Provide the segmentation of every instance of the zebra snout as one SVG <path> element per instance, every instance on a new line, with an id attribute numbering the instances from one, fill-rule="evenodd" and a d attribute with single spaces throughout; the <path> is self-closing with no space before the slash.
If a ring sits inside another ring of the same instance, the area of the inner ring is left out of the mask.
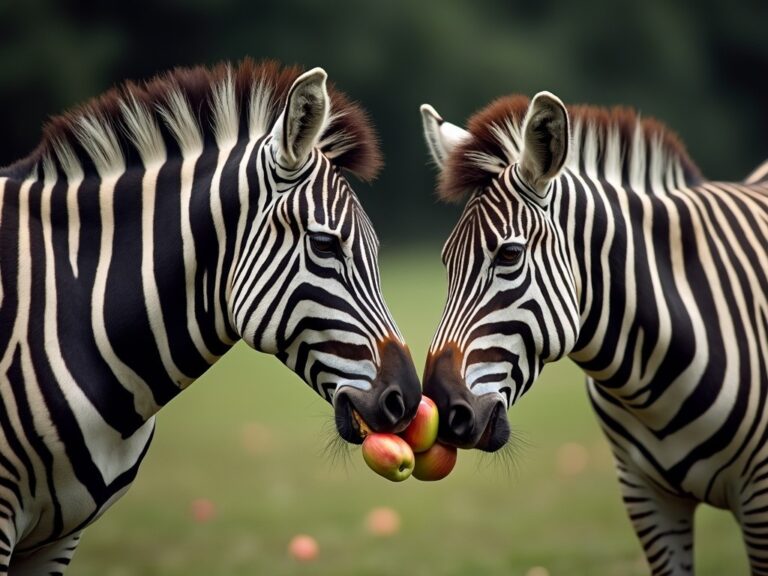
<path id="1" fill-rule="evenodd" d="M 424 379 L 424 394 L 432 399 L 436 404 L 440 415 L 439 436 L 442 442 L 462 448 L 475 448 L 486 451 L 496 451 L 508 441 L 510 431 L 503 399 L 496 392 L 477 396 L 469 389 L 461 372 L 461 354 L 454 346 L 447 346 L 434 354 L 430 353 L 427 362 Z"/>
<path id="2" fill-rule="evenodd" d="M 341 437 L 349 442 L 360 443 L 367 432 L 397 433 L 405 429 L 414 417 L 421 399 L 421 386 L 408 349 L 400 341 L 386 340 L 378 345 L 381 363 L 378 373 L 369 388 L 365 389 L 349 386 L 340 386 L 334 396 L 335 416 L 337 429 Z"/>
<path id="3" fill-rule="evenodd" d="M 455 399 L 449 402 L 441 414 L 448 414 L 444 419 L 441 415 L 441 423 L 439 429 L 439 437 L 444 442 L 462 448 L 473 448 L 489 452 L 496 451 L 506 444 L 509 438 L 510 430 L 503 401 L 499 400 L 495 394 L 488 394 L 477 397 L 470 392 L 471 397 L 469 401 L 462 398 Z"/>
<path id="4" fill-rule="evenodd" d="M 398 340 L 389 338 L 379 343 L 380 367 L 378 374 L 372 385 L 372 393 L 378 393 L 377 412 L 372 415 L 374 419 L 373 424 L 384 431 L 390 431 L 399 432 L 406 428 L 415 415 L 422 395 L 420 382 L 408 348 Z"/>

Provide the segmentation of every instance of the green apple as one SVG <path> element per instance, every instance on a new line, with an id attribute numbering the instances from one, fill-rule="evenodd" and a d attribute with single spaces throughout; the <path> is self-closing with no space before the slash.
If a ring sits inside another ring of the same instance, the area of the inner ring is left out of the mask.
<path id="1" fill-rule="evenodd" d="M 408 478 L 412 473 L 415 461 L 412 449 L 404 440 L 395 434 L 383 433 L 370 433 L 365 438 L 362 445 L 362 451 L 365 462 L 376 473 L 392 481 L 399 482 Z"/>
<path id="2" fill-rule="evenodd" d="M 437 442 L 425 452 L 415 454 L 415 465 L 412 473 L 415 478 L 424 481 L 432 481 L 439 480 L 447 476 L 451 472 L 455 465 L 457 458 L 457 451 L 456 447 L 447 445 Z"/>
<path id="3" fill-rule="evenodd" d="M 438 433 L 439 416 L 436 404 L 428 396 L 422 396 L 415 416 L 409 425 L 400 435 L 411 447 L 414 453 L 423 452 L 427 450 L 435 443 Z"/>

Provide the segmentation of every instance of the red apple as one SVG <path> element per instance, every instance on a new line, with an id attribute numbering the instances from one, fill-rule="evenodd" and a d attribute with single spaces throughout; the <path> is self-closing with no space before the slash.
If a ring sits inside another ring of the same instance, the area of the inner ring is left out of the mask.
<path id="1" fill-rule="evenodd" d="M 401 522 L 399 513 L 390 507 L 374 507 L 368 514 L 365 522 L 368 532 L 376 536 L 386 537 L 394 535 L 399 531 Z"/>
<path id="2" fill-rule="evenodd" d="M 191 502 L 191 506 L 190 507 L 192 516 L 195 522 L 204 523 L 213 519 L 216 515 L 216 506 L 212 501 L 206 498 L 197 498 Z"/>
<path id="3" fill-rule="evenodd" d="M 439 419 L 438 410 L 436 404 L 428 396 L 422 396 L 415 416 L 409 425 L 400 435 L 411 447 L 414 453 L 424 452 L 429 449 L 435 442 L 437 438 Z"/>
<path id="4" fill-rule="evenodd" d="M 365 438 L 362 445 L 363 456 L 366 463 L 373 471 L 390 480 L 397 482 L 403 481 L 409 477 L 414 467 L 414 453 L 408 444 L 401 438 L 395 434 L 383 433 L 370 433 Z"/>
<path id="5" fill-rule="evenodd" d="M 425 481 L 432 481 L 439 480 L 445 477 L 452 471 L 457 459 L 457 448 L 437 442 L 425 452 L 415 454 L 415 465 L 412 473 L 415 478 Z"/>
<path id="6" fill-rule="evenodd" d="M 298 534 L 289 542 L 289 552 L 292 557 L 300 561 L 307 562 L 313 560 L 318 556 L 319 548 L 317 541 L 311 536 L 302 534 Z"/>

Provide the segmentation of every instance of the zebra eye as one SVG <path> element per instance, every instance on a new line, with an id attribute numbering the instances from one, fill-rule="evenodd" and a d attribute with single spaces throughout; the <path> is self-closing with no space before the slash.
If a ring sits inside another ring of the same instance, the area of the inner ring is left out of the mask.
<path id="1" fill-rule="evenodd" d="M 517 243 L 510 243 L 501 246 L 497 252 L 494 261 L 495 264 L 503 266 L 509 266 L 516 265 L 520 260 L 524 252 L 524 246 Z"/>
<path id="2" fill-rule="evenodd" d="M 313 250 L 321 257 L 332 257 L 337 255 L 339 251 L 339 247 L 337 238 L 331 235 L 324 233 L 309 233 L 309 242 Z"/>

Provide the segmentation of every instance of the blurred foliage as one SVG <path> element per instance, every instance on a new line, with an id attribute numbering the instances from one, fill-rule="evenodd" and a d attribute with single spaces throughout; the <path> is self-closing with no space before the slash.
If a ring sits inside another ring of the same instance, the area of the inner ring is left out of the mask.
<path id="1" fill-rule="evenodd" d="M 552 90 L 567 102 L 631 105 L 662 120 L 679 133 L 705 174 L 714 179 L 740 179 L 768 155 L 768 144 L 763 133 L 768 124 L 768 2 L 701 0 L 696 2 L 565 0 L 388 1 L 288 0 L 261 2 L 242 0 L 138 0 L 131 2 L 55 0 L 3 0 L 0 4 L 0 166 L 25 155 L 37 145 L 43 120 L 128 78 L 142 79 L 172 67 L 241 59 L 246 55 L 326 68 L 335 83 L 367 108 L 379 130 L 388 166 L 372 189 L 356 186 L 385 242 L 445 237 L 458 208 L 439 205 L 432 194 L 434 178 L 422 140 L 418 105 L 430 101 L 445 118 L 462 124 L 472 112 L 494 98 L 507 93 Z"/>

